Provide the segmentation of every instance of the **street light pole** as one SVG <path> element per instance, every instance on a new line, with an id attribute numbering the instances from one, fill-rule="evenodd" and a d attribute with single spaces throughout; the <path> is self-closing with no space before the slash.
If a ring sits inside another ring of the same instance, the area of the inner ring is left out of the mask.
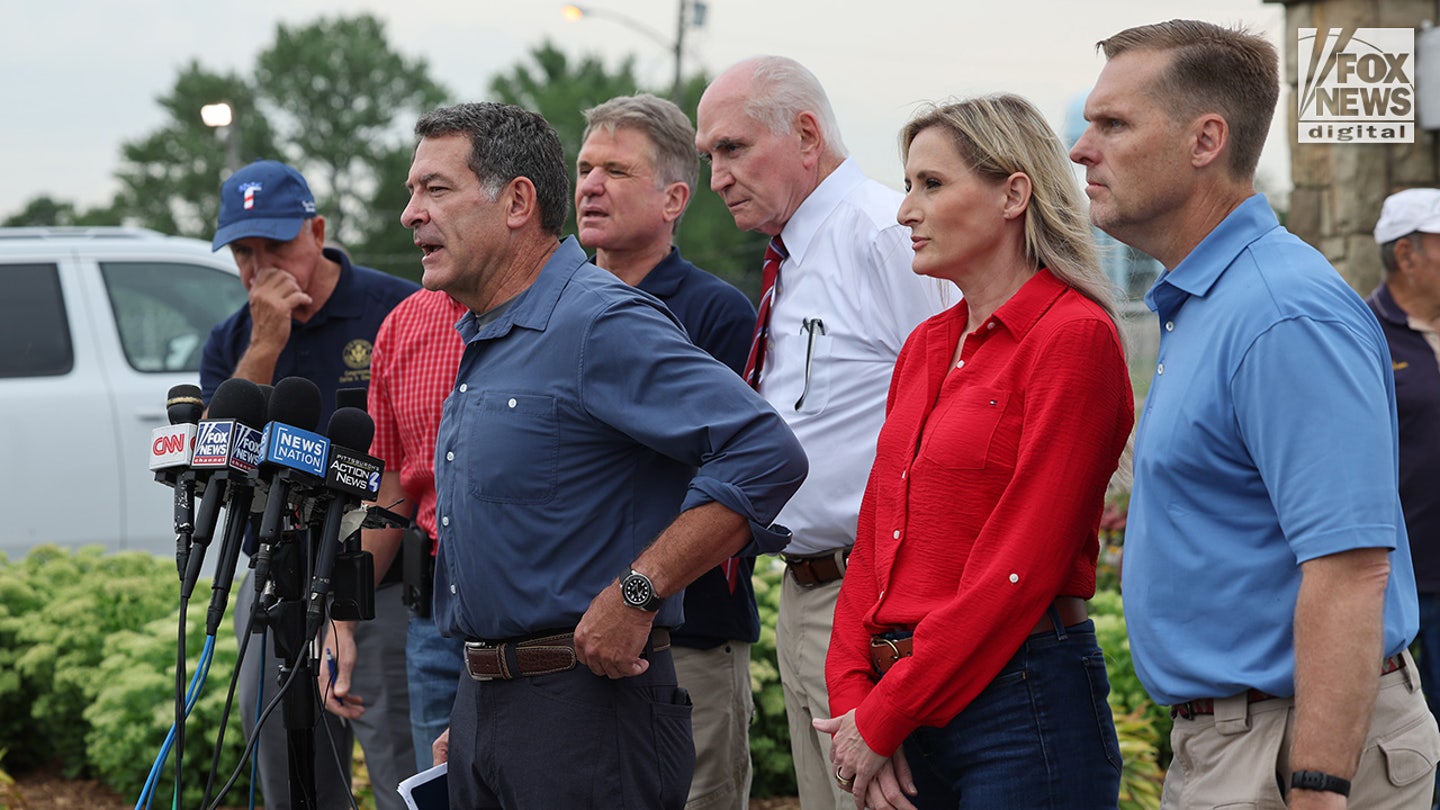
<path id="1" fill-rule="evenodd" d="M 683 62 L 685 33 L 689 27 L 701 27 L 703 23 L 704 0 L 679 0 L 676 34 L 672 41 L 648 25 L 629 15 L 609 9 L 569 4 L 562 7 L 562 14 L 569 22 L 577 21 L 588 15 L 613 20 L 659 43 L 673 54 L 674 69 L 671 90 L 671 100 L 680 105 L 683 86 Z"/>
<path id="2" fill-rule="evenodd" d="M 679 0 L 679 9 L 676 35 L 674 45 L 674 72 L 671 95 L 671 100 L 678 106 L 682 104 L 683 79 L 682 75 L 683 47 L 684 38 L 687 27 L 687 14 L 688 0 Z"/>
<path id="3" fill-rule="evenodd" d="M 225 149 L 226 176 L 240 169 L 240 143 L 234 108 L 227 101 L 201 106 L 201 117 L 204 124 L 215 129 L 217 136 L 221 138 Z"/>

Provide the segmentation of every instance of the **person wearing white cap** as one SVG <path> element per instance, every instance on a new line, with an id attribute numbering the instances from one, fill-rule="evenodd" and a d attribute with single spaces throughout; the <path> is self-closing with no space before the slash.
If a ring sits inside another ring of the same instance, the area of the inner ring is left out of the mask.
<path id="1" fill-rule="evenodd" d="M 1418 188 L 1397 192 L 1385 200 L 1374 232 L 1385 275 L 1366 301 L 1379 320 L 1389 345 L 1396 388 L 1399 437 L 1399 492 L 1410 542 L 1420 606 L 1419 667 L 1423 692 L 1433 712 L 1440 704 L 1440 589 L 1440 491 L 1435 484 L 1440 481 L 1440 189 Z"/>

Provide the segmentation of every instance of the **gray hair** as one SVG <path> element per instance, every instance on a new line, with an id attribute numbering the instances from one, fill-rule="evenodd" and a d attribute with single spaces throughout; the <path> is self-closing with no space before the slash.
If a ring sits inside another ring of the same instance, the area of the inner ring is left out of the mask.
<path id="1" fill-rule="evenodd" d="M 695 131 L 686 115 L 671 101 L 645 93 L 614 98 L 584 112 L 587 125 L 582 137 L 582 144 L 597 129 L 603 129 L 613 135 L 618 128 L 632 129 L 646 136 L 652 144 L 650 159 L 656 175 L 657 187 L 662 188 L 676 182 L 683 183 L 693 191 L 698 183 L 698 156 L 695 146 Z"/>
<path id="2" fill-rule="evenodd" d="M 472 147 L 468 165 L 493 201 L 504 186 L 516 177 L 526 177 L 535 186 L 541 226 L 545 232 L 559 236 L 569 211 L 569 179 L 562 147 L 558 135 L 542 116 L 519 107 L 491 102 L 480 102 L 441 107 L 422 115 L 415 126 L 415 134 L 422 139 L 455 134 L 467 135 Z"/>
<path id="3" fill-rule="evenodd" d="M 752 90 L 746 101 L 745 111 L 751 118 L 764 124 L 773 134 L 785 134 L 790 132 L 796 116 L 805 111 L 815 115 L 828 155 L 843 159 L 847 154 L 833 109 L 823 87 L 813 73 L 793 59 L 774 55 L 757 57 L 742 63 L 751 69 Z"/>

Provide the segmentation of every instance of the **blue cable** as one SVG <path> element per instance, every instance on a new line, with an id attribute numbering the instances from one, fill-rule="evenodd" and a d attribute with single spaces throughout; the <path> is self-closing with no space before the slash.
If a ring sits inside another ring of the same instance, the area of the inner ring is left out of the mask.
<path id="1" fill-rule="evenodd" d="M 149 810 L 155 786 L 173 745 L 176 735 L 176 727 L 173 723 L 165 739 L 135 805 L 134 810 Z M 198 700 L 200 689 L 207 677 L 213 655 L 216 639 L 215 635 L 208 635 L 197 667 L 187 691 L 184 716 L 188 716 Z"/>

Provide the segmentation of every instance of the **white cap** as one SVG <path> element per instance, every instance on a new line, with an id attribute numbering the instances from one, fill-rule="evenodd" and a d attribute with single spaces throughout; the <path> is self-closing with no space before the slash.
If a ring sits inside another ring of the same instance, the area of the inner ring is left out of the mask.
<path id="1" fill-rule="evenodd" d="M 1440 189 L 1426 188 L 1417 188 L 1400 191 L 1390 196 L 1384 201 L 1379 218 L 1374 230 L 1374 236 L 1377 243 L 1382 245 L 1416 232 L 1440 233 Z"/>

